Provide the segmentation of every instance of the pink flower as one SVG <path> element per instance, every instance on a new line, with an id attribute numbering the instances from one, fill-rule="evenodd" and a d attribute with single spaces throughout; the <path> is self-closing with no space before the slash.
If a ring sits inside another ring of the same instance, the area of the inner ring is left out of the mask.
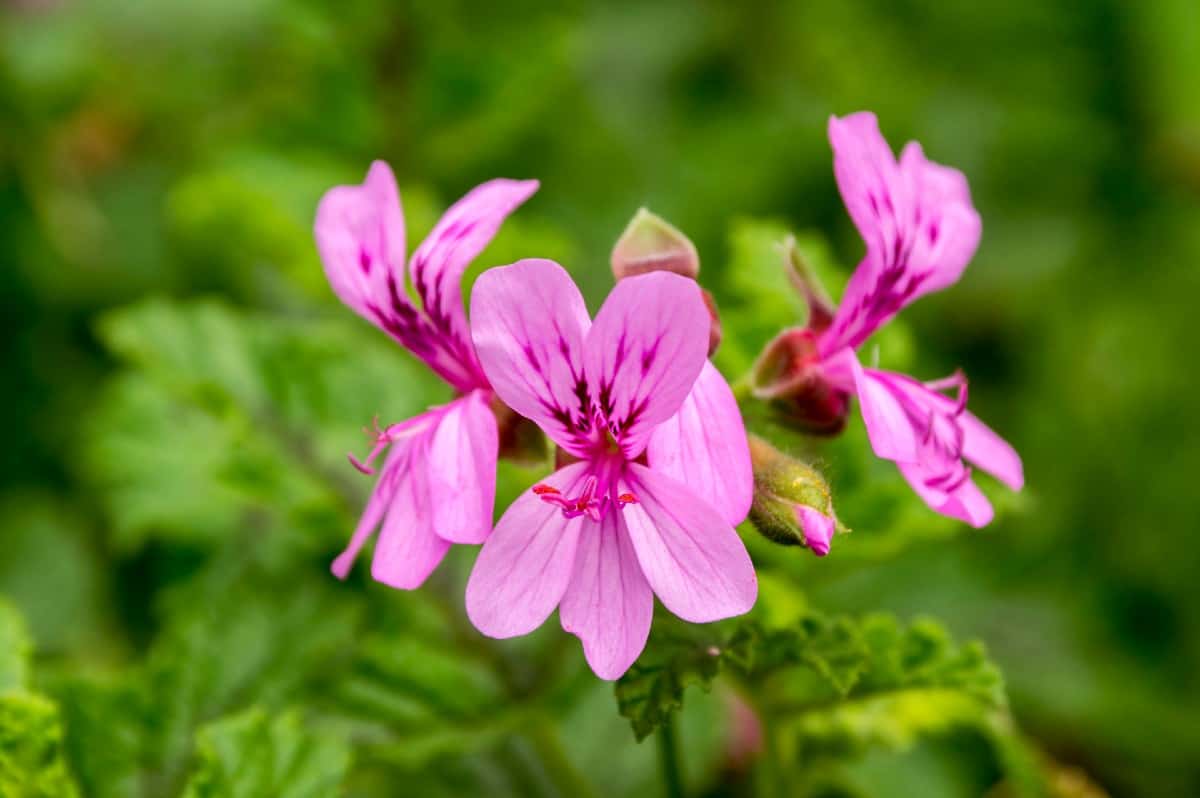
<path id="1" fill-rule="evenodd" d="M 879 131 L 874 114 L 864 112 L 829 120 L 829 134 L 835 157 L 834 170 L 844 202 L 866 244 L 867 252 L 850 280 L 840 304 L 831 319 L 821 313 L 815 329 L 815 365 L 821 377 L 837 391 L 857 394 L 872 447 L 878 456 L 895 461 L 914 489 L 932 509 L 980 528 L 994 517 L 991 505 L 971 479 L 970 462 L 1018 491 L 1023 485 L 1023 464 L 1013 448 L 966 410 L 967 384 L 962 374 L 924 384 L 904 375 L 861 366 L 854 351 L 877 329 L 918 297 L 956 283 L 979 244 L 981 225 L 962 172 L 926 160 L 919 144 L 910 141 L 897 161 Z M 941 393 L 949 388 L 957 392 L 953 399 Z"/>
<path id="2" fill-rule="evenodd" d="M 618 679 L 643 650 L 650 629 L 654 594 L 676 615 L 691 622 L 707 622 L 748 612 L 756 599 L 757 585 L 752 562 L 733 527 L 748 511 L 749 493 L 720 489 L 722 469 L 743 469 L 749 485 L 749 462 L 712 463 L 705 440 L 746 434 L 728 385 L 705 361 L 710 319 L 696 283 L 673 273 L 656 272 L 619 281 L 592 323 L 579 291 L 563 268 L 549 260 L 527 260 L 485 272 L 475 283 L 471 302 L 472 332 L 478 357 L 499 398 L 535 423 L 573 460 L 514 501 L 484 544 L 467 586 L 466 605 L 471 622 L 485 635 L 502 638 L 526 634 L 541 625 L 558 606 L 563 629 L 580 637 L 588 663 L 601 679 Z M 697 394 L 692 388 L 699 381 L 708 387 Z"/>
<path id="3" fill-rule="evenodd" d="M 405 272 L 405 229 L 397 187 L 389 166 L 376 160 L 361 185 L 334 187 L 320 200 L 315 223 L 316 242 L 331 286 L 343 302 L 415 354 L 454 389 L 456 399 L 411 419 L 374 432 L 375 445 L 364 462 L 350 458 L 364 473 L 373 473 L 369 463 L 390 447 L 382 473 L 346 550 L 332 564 L 334 574 L 344 579 L 367 538 L 382 524 L 371 567 L 373 578 L 395 588 L 411 589 L 420 586 L 445 555 L 451 543 L 481 543 L 491 531 L 498 439 L 497 423 L 491 407 L 493 393 L 473 348 L 459 286 L 465 269 L 494 236 L 505 218 L 537 189 L 537 181 L 494 180 L 477 187 L 448 210 L 413 255 Z M 408 296 L 409 279 L 421 306 Z"/>

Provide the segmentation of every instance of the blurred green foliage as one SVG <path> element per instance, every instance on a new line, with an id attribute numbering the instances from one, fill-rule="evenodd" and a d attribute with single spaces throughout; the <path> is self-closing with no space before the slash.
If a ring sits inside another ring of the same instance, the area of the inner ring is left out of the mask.
<path id="1" fill-rule="evenodd" d="M 584 667 L 577 642 L 553 626 L 505 644 L 481 639 L 462 617 L 461 588 L 474 553 L 457 548 L 424 591 L 400 594 L 370 582 L 361 566 L 341 585 L 326 570 L 352 526 L 370 483 L 344 464 L 374 413 L 394 421 L 447 396 L 413 359 L 339 305 L 328 290 L 310 236 L 313 207 L 327 186 L 359 180 L 372 157 L 388 159 L 399 176 L 413 243 L 465 189 L 494 176 L 541 178 L 543 190 L 511 220 L 472 271 L 532 254 L 562 260 L 595 306 L 609 287 L 608 250 L 636 208 L 646 204 L 694 238 L 726 329 L 717 364 L 735 379 L 777 329 L 800 320 L 775 247 L 790 232 L 836 295 L 862 247 L 837 198 L 823 126 L 829 114 L 874 109 L 893 145 L 918 137 L 932 158 L 964 169 L 985 224 L 982 248 L 960 284 L 909 309 L 867 351 L 882 364 L 932 379 L 961 365 L 972 378 L 972 406 L 1024 454 L 1029 487 L 1018 497 L 985 483 L 1002 512 L 993 527 L 975 533 L 927 511 L 888 464 L 871 457 L 860 422 L 834 442 L 788 436 L 764 409 L 747 409 L 751 426 L 824 469 L 847 527 L 825 560 L 745 534 L 763 583 L 752 617 L 699 628 L 657 618 L 652 646 L 616 692 L 639 734 L 670 717 L 681 741 L 684 784 L 695 794 L 939 796 L 1085 794 L 1086 774 L 1113 794 L 1156 796 L 1200 793 L 1200 553 L 1186 541 L 1200 519 L 1200 376 L 1189 366 L 1200 271 L 1200 11 L 1194 0 L 942 4 L 926 0 L 740 4 L 678 2 L 519 4 L 279 0 L 190 4 L 104 0 L 15 0 L 0 11 L 0 336 L 6 440 L 0 460 L 0 795 L 390 795 L 634 795 L 658 790 L 655 746 L 637 743 L 611 692 Z M 770 725 L 767 749 L 746 758 L 740 701 Z M 498 508 L 539 475 L 537 469 L 503 466 Z"/>

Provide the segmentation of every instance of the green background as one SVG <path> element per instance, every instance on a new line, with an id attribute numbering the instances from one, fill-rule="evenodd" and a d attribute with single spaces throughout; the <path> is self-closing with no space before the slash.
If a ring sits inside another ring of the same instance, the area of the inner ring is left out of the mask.
<path id="1" fill-rule="evenodd" d="M 830 114 L 873 109 L 894 148 L 915 137 L 931 158 L 964 170 L 985 225 L 981 248 L 959 285 L 912 306 L 877 344 L 881 364 L 931 379 L 962 365 L 971 379 L 971 407 L 1023 453 L 1028 487 L 1015 499 L 988 485 L 1004 512 L 978 533 L 939 519 L 916 502 L 871 494 L 837 452 L 865 446 L 855 422 L 842 448 L 822 453 L 842 518 L 853 528 L 821 562 L 799 549 L 762 550 L 825 612 L 937 616 L 957 638 L 982 638 L 1005 677 L 1013 714 L 1036 749 L 1118 796 L 1200 793 L 1200 602 L 1197 597 L 1200 445 L 1195 323 L 1200 283 L 1200 6 L 1191 0 L 1138 3 L 1023 0 L 950 4 L 919 0 L 739 4 L 678 2 L 507 4 L 229 1 L 188 4 L 24 0 L 0 11 L 0 420 L 0 591 L 26 620 L 35 652 L 31 688 L 57 701 L 64 725 L 61 765 L 85 795 L 264 794 L 394 794 L 402 783 L 427 794 L 569 794 L 576 779 L 603 794 L 642 794 L 654 780 L 653 744 L 636 745 L 605 686 L 584 671 L 577 643 L 556 628 L 495 648 L 462 627 L 458 586 L 473 555 L 461 550 L 418 597 L 370 585 L 363 561 L 345 586 L 324 569 L 349 532 L 368 485 L 342 459 L 374 412 L 395 421 L 447 395 L 416 363 L 333 299 L 310 239 L 314 204 L 329 185 L 358 181 L 373 157 L 390 161 L 401 184 L 412 247 L 448 203 L 489 177 L 540 178 L 542 186 L 476 266 L 541 255 L 564 263 L 595 309 L 609 287 L 608 252 L 631 214 L 645 204 L 692 236 L 727 325 L 718 363 L 732 379 L 796 311 L 769 245 L 792 230 L 834 283 L 862 250 L 837 194 L 824 127 Z M 863 750 L 848 758 L 830 795 L 977 795 L 998 779 L 973 740 L 935 734 L 933 741 Z M 722 767 L 722 694 L 692 691 L 684 715 L 685 768 L 694 791 L 745 792 L 750 787 Z M 250 787 L 268 762 L 310 792 Z M 505 467 L 501 502 L 537 475 Z M 533 697 L 546 674 L 527 663 L 553 663 L 550 694 Z M 216 776 L 224 744 L 243 769 Z M 487 668 L 462 664 L 476 648 Z"/>

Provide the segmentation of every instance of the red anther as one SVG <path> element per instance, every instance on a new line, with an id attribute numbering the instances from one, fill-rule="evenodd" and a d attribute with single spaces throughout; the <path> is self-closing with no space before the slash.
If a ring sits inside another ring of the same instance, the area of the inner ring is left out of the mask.
<path id="1" fill-rule="evenodd" d="M 618 496 L 617 500 L 620 505 L 633 504 L 638 503 L 638 500 L 634 494 L 630 493 L 623 493 Z"/>
<path id="2" fill-rule="evenodd" d="M 544 484 L 538 484 L 532 487 L 532 490 L 535 494 L 540 496 L 549 494 L 553 494 L 555 495 L 560 494 L 560 491 L 552 486 Z"/>

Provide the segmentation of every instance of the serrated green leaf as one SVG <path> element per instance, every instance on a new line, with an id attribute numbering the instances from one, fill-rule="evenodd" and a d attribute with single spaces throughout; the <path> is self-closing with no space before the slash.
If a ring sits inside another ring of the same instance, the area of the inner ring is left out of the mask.
<path id="1" fill-rule="evenodd" d="M 757 652 L 757 630 L 752 627 L 741 627 L 727 624 L 689 625 L 671 618 L 658 617 L 653 629 L 651 641 L 637 661 L 616 683 L 615 692 L 620 713 L 630 721 L 637 739 L 643 739 L 664 723 L 670 714 L 683 706 L 684 693 L 689 686 L 698 685 L 706 689 L 729 661 L 746 667 Z"/>
<path id="2" fill-rule="evenodd" d="M 350 762 L 350 749 L 347 742 L 330 731 L 307 728 L 298 713 L 290 712 L 272 718 L 258 707 L 207 725 L 197 733 L 196 763 L 184 793 L 185 798 L 256 798 L 261 795 L 276 798 L 318 798 L 338 795 Z"/>
<path id="3" fill-rule="evenodd" d="M 41 695 L 19 691 L 0 692 L 0 796 L 19 798 L 73 798 L 79 794 L 63 757 L 63 731 L 56 703 Z"/>

